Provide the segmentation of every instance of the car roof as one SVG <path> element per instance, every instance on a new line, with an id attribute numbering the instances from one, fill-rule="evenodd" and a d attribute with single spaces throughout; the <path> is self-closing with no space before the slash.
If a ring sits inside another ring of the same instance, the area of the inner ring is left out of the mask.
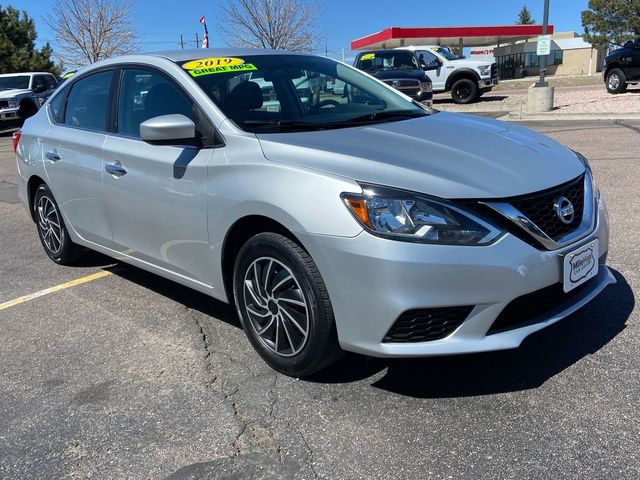
<path id="1" fill-rule="evenodd" d="M 306 52 L 295 52 L 283 50 L 260 49 L 248 48 L 209 48 L 207 49 L 184 49 L 155 52 L 140 54 L 166 58 L 175 62 L 179 62 L 201 58 L 216 57 L 243 56 L 282 55 L 314 55 Z"/>
<path id="2" fill-rule="evenodd" d="M 52 73 L 48 72 L 24 72 L 20 73 L 0 74 L 0 77 L 9 77 L 33 75 L 53 75 Z"/>
<path id="3" fill-rule="evenodd" d="M 376 53 L 393 53 L 400 49 L 377 49 L 375 50 L 364 50 L 358 53 L 360 56 L 364 54 Z"/>

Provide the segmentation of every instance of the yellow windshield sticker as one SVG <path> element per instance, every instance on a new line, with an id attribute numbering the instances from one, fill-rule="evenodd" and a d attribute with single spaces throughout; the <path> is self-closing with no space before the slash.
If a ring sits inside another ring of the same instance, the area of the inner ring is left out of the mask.
<path id="1" fill-rule="evenodd" d="M 228 57 L 215 57 L 213 58 L 205 58 L 191 61 L 184 64 L 181 66 L 186 70 L 193 70 L 207 68 L 211 67 L 228 66 L 233 66 L 240 65 L 245 63 L 242 58 Z"/>
<path id="2" fill-rule="evenodd" d="M 370 53 L 362 55 L 360 59 L 363 60 L 372 60 L 375 58 L 375 54 L 373 53 Z"/>
<path id="3" fill-rule="evenodd" d="M 227 66 L 227 65 L 208 67 L 201 68 L 197 69 L 188 70 L 188 73 L 193 77 L 197 77 L 205 75 L 215 74 L 220 73 L 239 72 L 246 71 L 253 71 L 258 70 L 256 66 L 252 64 L 245 63 L 245 64 Z"/>

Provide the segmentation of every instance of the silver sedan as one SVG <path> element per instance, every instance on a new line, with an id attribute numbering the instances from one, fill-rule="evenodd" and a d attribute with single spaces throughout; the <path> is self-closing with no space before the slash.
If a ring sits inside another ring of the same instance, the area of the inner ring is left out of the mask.
<path id="1" fill-rule="evenodd" d="M 184 50 L 103 60 L 74 74 L 24 127 L 16 147 L 20 197 L 33 219 L 46 254 L 57 264 L 73 264 L 88 247 L 235 305 L 248 340 L 271 367 L 290 376 L 307 376 L 335 362 L 344 350 L 389 357 L 458 354 L 518 347 L 526 336 L 574 312 L 615 281 L 606 264 L 609 219 L 586 158 L 542 135 L 512 124 L 429 109 L 362 72 L 336 61 L 311 55 L 259 50 Z M 315 87 L 338 82 L 345 87 L 339 91 Z"/>

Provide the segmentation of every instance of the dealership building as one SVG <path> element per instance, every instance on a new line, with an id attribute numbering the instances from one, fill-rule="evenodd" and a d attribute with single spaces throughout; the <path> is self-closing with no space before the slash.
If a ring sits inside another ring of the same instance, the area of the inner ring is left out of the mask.
<path id="1" fill-rule="evenodd" d="M 393 27 L 352 41 L 351 46 L 352 50 L 384 49 L 415 45 L 436 45 L 470 49 L 469 58 L 496 59 L 500 78 L 520 78 L 539 74 L 539 58 L 536 54 L 537 39 L 542 33 L 542 25 L 508 25 L 504 26 L 421 27 L 417 28 Z M 551 37 L 551 52 L 547 59 L 547 75 L 570 75 L 593 74 L 602 70 L 604 52 L 594 48 L 574 32 L 554 33 L 554 25 L 548 25 L 548 32 Z"/>

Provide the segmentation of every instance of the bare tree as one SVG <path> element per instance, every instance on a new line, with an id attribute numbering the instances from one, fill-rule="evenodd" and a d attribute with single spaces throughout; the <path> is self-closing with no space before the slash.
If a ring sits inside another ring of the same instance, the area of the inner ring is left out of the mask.
<path id="1" fill-rule="evenodd" d="M 130 53 L 135 49 L 135 36 L 132 15 L 133 2 L 129 0 L 55 0 L 50 14 L 45 17 L 46 22 L 55 35 L 56 53 L 66 65 L 76 67 L 80 66 L 113 56 Z"/>
<path id="2" fill-rule="evenodd" d="M 301 0 L 231 0 L 222 8 L 223 14 L 220 19 L 220 28 L 227 37 L 229 44 L 246 47 L 278 49 L 297 51 L 313 51 L 321 35 L 317 26 L 319 11 L 316 6 Z"/>

